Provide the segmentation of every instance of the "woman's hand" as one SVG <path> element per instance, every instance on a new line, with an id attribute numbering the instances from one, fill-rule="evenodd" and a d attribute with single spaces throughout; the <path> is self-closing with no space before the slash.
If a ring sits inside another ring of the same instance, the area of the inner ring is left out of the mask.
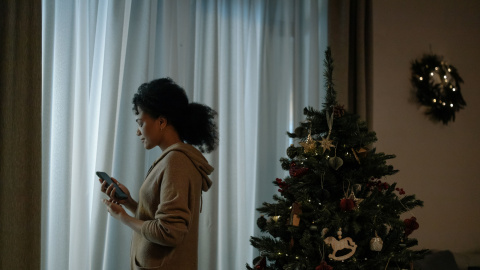
<path id="1" fill-rule="evenodd" d="M 127 209 L 133 213 L 135 213 L 137 208 L 138 204 L 130 195 L 130 193 L 128 189 L 122 184 L 114 178 L 113 177 L 111 178 L 127 196 L 127 199 L 122 200 L 118 199 L 115 195 L 116 189 L 113 185 L 113 184 L 109 186 L 107 184 L 103 179 L 98 179 L 101 184 L 101 191 L 107 195 L 112 201 L 118 204 L 124 205 Z"/>
<path id="2" fill-rule="evenodd" d="M 124 215 L 128 215 L 122 206 L 115 201 L 111 199 L 107 200 L 108 199 L 103 199 L 103 203 L 107 206 L 107 210 L 110 214 L 110 215 L 116 219 L 121 220 L 123 214 Z"/>
<path id="3" fill-rule="evenodd" d="M 108 199 L 104 199 L 103 202 L 107 207 L 107 211 L 109 212 L 111 216 L 120 221 L 128 226 L 133 230 L 138 233 L 141 233 L 141 229 L 143 225 L 144 221 L 135 218 L 127 214 L 123 207 L 111 199 L 107 200 Z"/>
<path id="4" fill-rule="evenodd" d="M 115 179 L 116 178 L 111 177 L 111 178 L 128 197 L 127 199 L 122 200 L 118 199 L 115 195 L 116 189 L 113 184 L 108 186 L 106 181 L 102 180 L 104 179 L 99 179 L 99 180 L 101 184 L 101 191 L 106 194 L 109 198 L 115 202 L 120 204 L 124 204 L 127 203 L 130 198 L 130 193 L 128 189 L 122 184 Z"/>

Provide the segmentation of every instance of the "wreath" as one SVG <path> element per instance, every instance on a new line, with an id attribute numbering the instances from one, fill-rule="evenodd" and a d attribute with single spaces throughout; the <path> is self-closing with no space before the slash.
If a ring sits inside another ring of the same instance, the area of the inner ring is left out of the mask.
<path id="1" fill-rule="evenodd" d="M 415 90 L 417 101 L 427 109 L 425 113 L 430 116 L 435 120 L 441 121 L 446 125 L 450 121 L 455 121 L 455 113 L 464 108 L 466 104 L 461 94 L 461 88 L 460 84 L 464 82 L 459 75 L 455 67 L 444 62 L 442 57 L 435 55 L 424 55 L 422 59 L 413 61 L 411 66 L 412 74 L 411 80 Z"/>

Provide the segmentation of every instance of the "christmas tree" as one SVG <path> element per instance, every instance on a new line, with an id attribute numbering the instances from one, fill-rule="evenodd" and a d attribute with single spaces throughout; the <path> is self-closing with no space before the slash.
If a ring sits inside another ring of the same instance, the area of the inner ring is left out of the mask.
<path id="1" fill-rule="evenodd" d="M 310 107 L 304 109 L 305 121 L 291 133 L 286 133 L 298 143 L 287 148 L 287 157 L 280 159 L 282 168 L 290 173 L 283 179 L 278 178 L 273 182 L 278 188 L 279 194 L 273 196 L 274 203 L 265 202 L 257 210 L 262 214 L 256 222 L 264 236 L 251 237 L 251 243 L 261 254 L 253 262 L 253 267 L 247 264 L 247 269 L 314 269 L 319 270 L 338 269 L 412 269 L 412 262 L 423 257 L 426 251 L 409 249 L 418 244 L 416 239 L 410 237 L 411 233 L 419 227 L 415 217 L 402 220 L 400 216 L 416 207 L 423 206 L 423 202 L 416 199 L 415 195 L 408 195 L 395 183 L 387 184 L 385 178 L 398 172 L 385 162 L 395 156 L 378 152 L 371 146 L 377 139 L 375 133 L 368 130 L 366 123 L 360 120 L 358 115 L 347 112 L 337 101 L 332 79 L 333 63 L 330 49 L 326 49 L 325 72 L 324 71 L 326 94 L 325 102 L 322 110 L 316 110 Z"/>

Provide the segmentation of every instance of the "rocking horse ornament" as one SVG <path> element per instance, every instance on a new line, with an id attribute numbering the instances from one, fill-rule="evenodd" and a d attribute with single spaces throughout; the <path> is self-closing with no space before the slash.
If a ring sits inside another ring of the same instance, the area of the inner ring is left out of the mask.
<path id="1" fill-rule="evenodd" d="M 323 241 L 327 244 L 331 246 L 333 250 L 333 254 L 329 254 L 329 258 L 330 258 L 337 261 L 341 261 L 350 258 L 355 253 L 357 246 L 353 240 L 349 237 L 342 239 L 342 234 L 341 229 L 340 227 L 338 232 L 337 233 L 339 241 L 332 236 L 328 237 Z M 337 257 L 336 254 L 339 251 L 344 249 L 348 249 L 352 251 L 342 256 Z"/>

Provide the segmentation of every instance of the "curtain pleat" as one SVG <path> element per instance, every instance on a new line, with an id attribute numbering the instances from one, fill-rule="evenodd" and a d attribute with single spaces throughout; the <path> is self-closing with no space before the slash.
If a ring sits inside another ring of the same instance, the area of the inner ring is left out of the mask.
<path id="1" fill-rule="evenodd" d="M 131 229 L 109 217 L 101 201 L 103 197 L 95 173 L 96 169 L 106 171 L 129 188 L 135 198 L 147 170 L 160 153 L 159 149 L 145 151 L 138 141 L 131 100 L 139 85 L 156 78 L 168 76 L 184 87 L 191 101 L 207 104 L 217 111 L 220 142 L 218 150 L 205 156 L 215 168 L 211 190 L 203 194 L 203 209 L 200 219 L 199 269 L 240 269 L 258 255 L 249 242 L 250 236 L 261 234 L 256 227 L 257 209 L 264 201 L 271 201 L 276 191 L 272 181 L 285 175 L 278 160 L 286 155 L 285 150 L 292 141 L 285 135 L 303 119 L 303 107 L 308 106 L 320 108 L 324 98 L 323 81 L 323 53 L 327 46 L 327 1 L 231 1 L 227 0 L 133 1 L 66 1 L 44 0 L 43 5 L 43 123 L 43 194 L 42 223 L 43 269 L 84 269 L 86 264 L 91 269 L 128 269 Z"/>
<path id="2" fill-rule="evenodd" d="M 372 31 L 371 0 L 340 0 L 338 1 L 330 1 L 329 7 L 328 26 L 328 37 L 333 56 L 335 69 L 334 76 L 334 81 L 336 85 L 338 99 L 340 104 L 344 105 L 346 109 L 353 113 L 357 114 L 371 126 L 372 124 L 372 78 L 373 74 L 372 61 L 373 56 L 372 47 Z"/>

